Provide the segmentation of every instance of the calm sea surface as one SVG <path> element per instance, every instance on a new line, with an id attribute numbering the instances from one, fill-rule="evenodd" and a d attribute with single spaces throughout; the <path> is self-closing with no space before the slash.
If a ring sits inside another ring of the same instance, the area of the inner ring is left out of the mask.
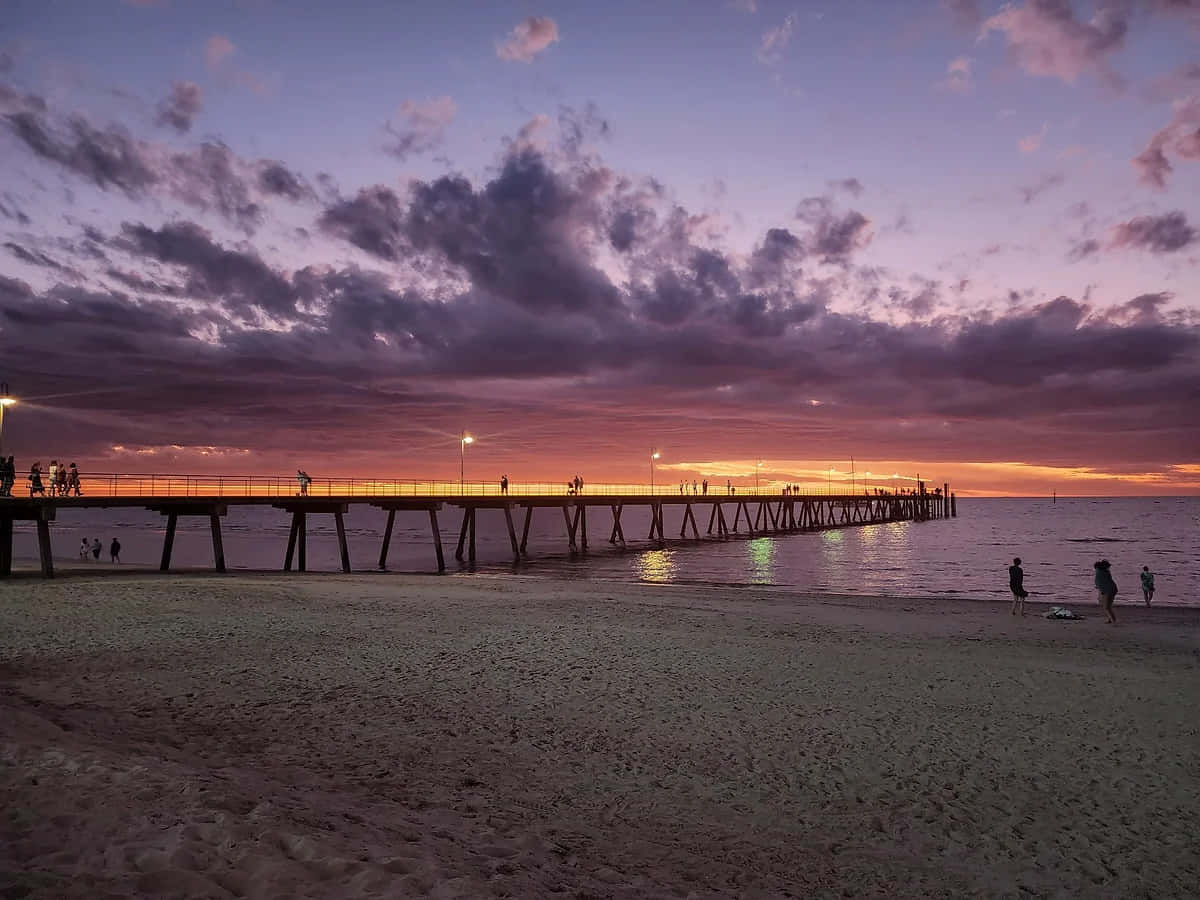
<path id="1" fill-rule="evenodd" d="M 1200 497 L 1117 499 L 960 499 L 958 518 L 919 524 L 903 523 L 721 542 L 672 541 L 662 548 L 635 543 L 623 553 L 607 544 L 612 520 L 605 507 L 589 509 L 589 553 L 568 555 L 563 519 L 559 509 L 536 509 L 529 539 L 530 559 L 514 571 L 502 512 L 482 509 L 478 514 L 477 563 L 473 570 L 452 559 L 460 520 L 456 508 L 445 507 L 440 517 L 449 573 L 503 572 L 605 580 L 687 583 L 756 584 L 841 593 L 992 598 L 1008 597 L 1007 568 L 1013 556 L 1021 556 L 1032 601 L 1075 603 L 1092 602 L 1092 562 L 1108 557 L 1120 590 L 1119 601 L 1141 600 L 1137 573 L 1147 564 L 1157 577 L 1156 603 L 1200 606 Z M 125 564 L 157 566 L 166 517 L 140 510 L 65 510 L 51 527 L 56 560 L 77 563 L 81 537 L 100 537 L 105 545 L 119 535 Z M 281 568 L 289 527 L 285 512 L 257 507 L 232 507 L 223 525 L 227 564 L 234 568 Z M 436 571 L 427 514 L 399 512 L 388 562 L 391 572 Z M 357 570 L 375 570 L 386 513 L 356 505 L 346 518 L 352 562 Z M 179 567 L 212 565 L 208 520 L 180 520 L 172 562 Z M 309 516 L 308 562 L 310 570 L 337 570 L 339 562 L 332 516 Z M 15 523 L 14 560 L 21 569 L 37 565 L 36 535 L 29 523 Z M 649 528 L 649 511 L 630 507 L 621 517 L 628 538 L 645 536 Z M 666 533 L 678 535 L 682 509 L 666 508 Z M 697 506 L 696 519 L 703 534 L 709 508 Z"/>

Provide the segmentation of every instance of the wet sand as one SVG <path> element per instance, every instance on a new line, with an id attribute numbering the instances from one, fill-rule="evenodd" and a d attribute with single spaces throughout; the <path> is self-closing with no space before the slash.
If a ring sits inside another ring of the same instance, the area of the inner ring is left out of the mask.
<path id="1" fill-rule="evenodd" d="M 1200 880 L 1200 612 L 1119 605 L 1120 626 L 1104 626 L 1098 606 L 1080 605 L 1081 623 L 1012 618 L 1006 604 L 802 596 L 761 588 L 656 586 L 478 576 L 138 576 L 15 580 L 0 587 L 0 895 L 42 897 L 610 897 L 1011 896 L 1186 897 Z"/>

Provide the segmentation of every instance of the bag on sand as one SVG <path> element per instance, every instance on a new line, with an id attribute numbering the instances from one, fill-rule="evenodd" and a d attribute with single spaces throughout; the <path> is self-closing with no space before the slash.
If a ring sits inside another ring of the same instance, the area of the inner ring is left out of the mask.
<path id="1" fill-rule="evenodd" d="M 1070 609 L 1062 607 L 1052 607 L 1049 611 L 1044 614 L 1044 618 L 1052 619 L 1081 620 L 1083 617 L 1075 613 Z"/>

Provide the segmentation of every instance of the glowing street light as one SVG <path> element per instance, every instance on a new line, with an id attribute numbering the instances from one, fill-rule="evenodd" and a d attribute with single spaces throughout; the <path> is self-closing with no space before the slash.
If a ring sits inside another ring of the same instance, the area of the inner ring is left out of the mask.
<path id="1" fill-rule="evenodd" d="M 652 495 L 654 491 L 654 461 L 660 458 L 661 454 L 657 449 L 651 447 L 649 460 L 650 470 L 650 491 Z"/>
<path id="2" fill-rule="evenodd" d="M 4 412 L 5 408 L 16 403 L 16 399 L 10 396 L 9 392 L 8 383 L 0 383 L 0 451 L 3 446 L 2 442 L 3 430 Z"/>
<path id="3" fill-rule="evenodd" d="M 464 431 L 460 435 L 460 493 L 465 493 L 465 447 L 474 442 L 474 438 Z"/>

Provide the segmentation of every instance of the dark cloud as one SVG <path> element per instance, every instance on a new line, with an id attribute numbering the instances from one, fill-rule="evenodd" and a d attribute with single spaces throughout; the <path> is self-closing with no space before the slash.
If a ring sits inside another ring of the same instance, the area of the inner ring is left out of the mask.
<path id="1" fill-rule="evenodd" d="M 40 98 L 15 96 L 6 106 L 19 110 L 3 117 L 13 132 L 35 156 L 54 163 L 104 189 L 115 188 L 138 200 L 153 192 L 171 197 L 194 209 L 212 212 L 249 235 L 264 221 L 265 211 L 257 196 L 280 196 L 295 200 L 310 196 L 313 192 L 303 180 L 278 161 L 264 160 L 252 164 L 239 158 L 224 143 L 210 140 L 190 149 L 173 152 L 134 139 L 122 128 L 115 125 L 99 130 L 81 116 L 70 117 L 62 128 L 55 128 Z"/>
<path id="2" fill-rule="evenodd" d="M 852 253 L 868 244 L 871 238 L 871 224 L 869 219 L 859 212 L 852 210 L 840 214 L 835 211 L 830 197 L 819 196 L 803 199 L 798 206 L 795 215 L 797 219 L 811 226 L 812 231 L 806 242 L 809 251 L 827 262 L 845 262 Z"/>
<path id="3" fill-rule="evenodd" d="M 1157 253 L 1166 253 L 1178 251 L 1196 242 L 1198 237 L 1197 230 L 1188 223 L 1185 214 L 1180 211 L 1174 211 L 1158 216 L 1141 216 L 1116 226 L 1113 232 L 1112 243 L 1118 247 L 1130 247 L 1147 250 Z"/>
<path id="4" fill-rule="evenodd" d="M 66 131 L 60 134 L 51 131 L 43 114 L 26 110 L 6 116 L 6 120 L 16 136 L 37 156 L 56 163 L 103 188 L 115 187 L 132 196 L 138 196 L 159 179 L 147 161 L 143 147 L 122 128 L 114 125 L 104 129 L 93 128 L 83 117 L 75 116 L 68 120 Z"/>
<path id="5" fill-rule="evenodd" d="M 190 130 L 194 119 L 202 109 L 203 95 L 201 88 L 195 83 L 188 81 L 174 81 L 170 93 L 158 105 L 156 119 L 158 124 L 173 128 L 180 133 L 185 133 Z"/>
<path id="6" fill-rule="evenodd" d="M 861 196 L 864 191 L 864 187 L 860 181 L 856 178 L 851 177 L 843 179 L 829 181 L 828 184 L 831 189 L 844 191 L 849 194 L 855 197 Z"/>
<path id="7" fill-rule="evenodd" d="M 1100 250 L 1100 244 L 1097 240 L 1088 238 L 1078 241 L 1071 247 L 1067 254 L 1068 261 L 1076 262 L 1093 255 Z"/>
<path id="8" fill-rule="evenodd" d="M 597 106 L 589 101 L 582 110 L 567 106 L 560 107 L 558 118 L 558 124 L 560 145 L 567 154 L 573 156 L 578 154 L 584 144 L 610 138 L 612 133 L 610 123 L 601 115 Z"/>
<path id="9" fill-rule="evenodd" d="M 74 280 L 78 280 L 82 277 L 79 272 L 72 268 L 63 264 L 37 249 L 29 249 L 12 241 L 4 243 L 4 247 L 16 258 L 27 264 L 52 270 L 58 272 L 62 276 Z"/>
<path id="10" fill-rule="evenodd" d="M 302 177 L 292 171 L 281 162 L 274 160 L 263 160 L 258 164 L 257 187 L 264 194 L 270 196 L 279 196 L 297 202 L 302 200 L 315 198 L 315 193 Z"/>
<path id="11" fill-rule="evenodd" d="M 403 209 L 400 199 L 390 188 L 377 185 L 360 190 L 353 199 L 337 201 L 322 213 L 318 224 L 326 233 L 340 238 L 379 258 L 393 261 L 399 258 L 405 247 L 404 236 Z"/>
<path id="12" fill-rule="evenodd" d="M 141 224 L 125 223 L 114 245 L 133 255 L 149 258 L 177 267 L 186 274 L 185 293 L 190 296 L 215 301 L 242 317 L 257 320 L 260 313 L 289 317 L 296 315 L 296 291 L 288 279 L 270 267 L 252 250 L 229 250 L 214 242 L 207 231 L 192 223 L 169 223 L 156 230 Z"/>
<path id="13" fill-rule="evenodd" d="M 30 217 L 17 207 L 11 197 L 6 194 L 3 201 L 0 201 L 0 215 L 10 220 L 15 221 L 22 226 L 26 226 L 32 223 Z"/>
<path id="14" fill-rule="evenodd" d="M 174 196 L 191 207 L 202 210 L 213 210 L 248 234 L 253 233 L 264 219 L 264 209 L 251 197 L 250 186 L 240 169 L 239 161 L 225 144 L 217 142 L 204 142 L 197 150 L 172 155 L 169 173 L 171 189 Z"/>

